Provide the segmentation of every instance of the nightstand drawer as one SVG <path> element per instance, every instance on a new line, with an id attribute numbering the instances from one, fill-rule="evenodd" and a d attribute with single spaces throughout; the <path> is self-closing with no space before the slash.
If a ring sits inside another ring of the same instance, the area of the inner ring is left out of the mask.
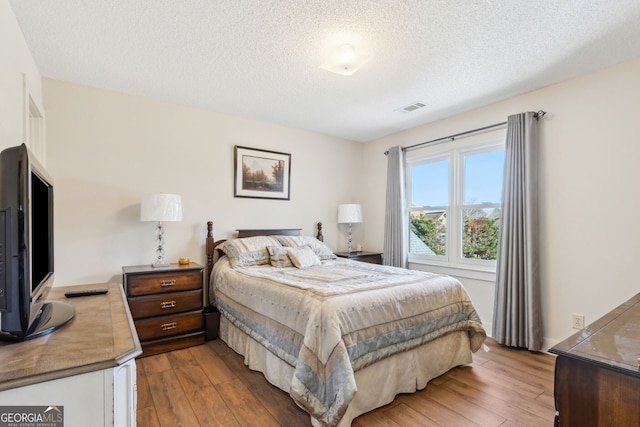
<path id="1" fill-rule="evenodd" d="M 168 336 L 176 335 L 203 329 L 203 316 L 201 311 L 196 311 L 172 315 L 157 317 L 135 321 L 136 328 L 140 341 L 150 340 Z"/>
<path id="2" fill-rule="evenodd" d="M 141 343 L 143 350 L 143 357 L 175 350 L 205 343 L 205 331 L 200 331 L 198 332 L 193 332 L 186 334 L 158 339 L 149 341 L 145 341 Z"/>
<path id="3" fill-rule="evenodd" d="M 139 319 L 154 316 L 159 316 L 202 309 L 202 290 L 178 292 L 167 293 L 156 296 L 147 296 L 132 298 L 128 299 L 131 313 L 134 319 Z"/>
<path id="4" fill-rule="evenodd" d="M 164 273 L 144 274 L 138 275 L 132 274 L 127 276 L 127 292 L 128 296 L 137 296 L 169 292 L 202 289 L 202 270 L 192 270 L 190 271 L 173 271 Z"/>

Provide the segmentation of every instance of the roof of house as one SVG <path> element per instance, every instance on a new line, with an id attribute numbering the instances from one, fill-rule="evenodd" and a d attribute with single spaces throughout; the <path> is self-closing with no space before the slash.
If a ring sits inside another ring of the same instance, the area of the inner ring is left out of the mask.
<path id="1" fill-rule="evenodd" d="M 413 254 L 436 255 L 413 231 L 410 231 L 409 242 L 409 252 Z"/>

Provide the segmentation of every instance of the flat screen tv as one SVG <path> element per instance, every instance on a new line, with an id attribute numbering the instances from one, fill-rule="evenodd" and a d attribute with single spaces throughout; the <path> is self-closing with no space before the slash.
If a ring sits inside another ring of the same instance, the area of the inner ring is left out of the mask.
<path id="1" fill-rule="evenodd" d="M 53 283 L 54 271 L 54 247 L 53 212 L 54 192 L 53 181 L 47 172 L 37 161 L 24 144 L 19 146 L 5 149 L 0 154 L 0 339 L 25 340 L 46 334 L 63 325 L 74 317 L 75 309 L 72 305 L 59 301 L 45 301 L 46 295 Z"/>

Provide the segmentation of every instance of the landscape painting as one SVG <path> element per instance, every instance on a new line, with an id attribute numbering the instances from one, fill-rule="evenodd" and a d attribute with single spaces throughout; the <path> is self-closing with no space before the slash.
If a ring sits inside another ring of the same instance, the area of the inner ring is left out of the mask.
<path id="1" fill-rule="evenodd" d="M 286 200 L 290 199 L 290 174 L 291 154 L 277 152 L 239 146 L 235 146 L 234 197 L 260 198 Z"/>

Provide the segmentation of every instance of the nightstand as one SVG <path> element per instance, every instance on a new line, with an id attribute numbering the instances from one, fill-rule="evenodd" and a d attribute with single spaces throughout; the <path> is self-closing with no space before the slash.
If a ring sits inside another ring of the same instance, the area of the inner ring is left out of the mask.
<path id="1" fill-rule="evenodd" d="M 129 306 L 143 351 L 143 357 L 204 343 L 205 333 L 203 315 L 203 266 L 195 263 L 184 265 L 173 264 L 166 268 L 154 268 L 149 265 L 123 267 L 123 283 Z"/>
<path id="2" fill-rule="evenodd" d="M 351 259 L 357 261 L 370 263 L 377 264 L 382 264 L 382 253 L 372 252 L 366 252 L 360 251 L 358 252 L 336 252 L 335 255 L 342 258 L 346 258 Z"/>

